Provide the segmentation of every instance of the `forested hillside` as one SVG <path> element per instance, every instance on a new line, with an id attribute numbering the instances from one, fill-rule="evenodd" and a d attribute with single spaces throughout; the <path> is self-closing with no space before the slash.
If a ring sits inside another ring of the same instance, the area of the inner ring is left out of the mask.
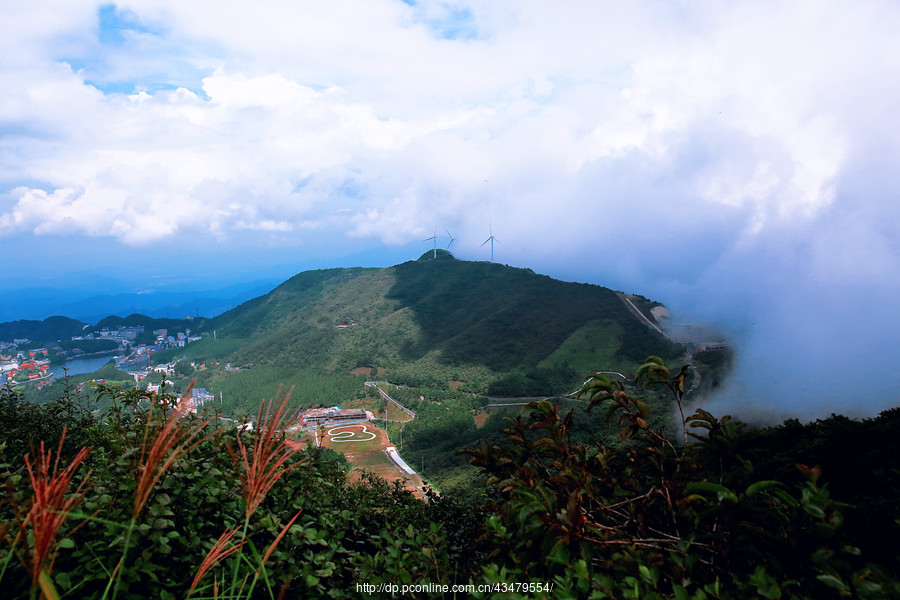
<path id="1" fill-rule="evenodd" d="M 11 341 L 15 339 L 28 339 L 42 342 L 63 339 L 69 339 L 73 336 L 81 335 L 87 325 L 79 321 L 61 316 L 52 316 L 42 321 L 32 320 L 22 320 L 0 323 L 0 341 Z"/>
<path id="2" fill-rule="evenodd" d="M 433 261 L 431 251 L 418 260 L 383 269 L 362 268 L 310 271 L 298 274 L 266 295 L 250 301 L 201 325 L 204 340 L 168 354 L 202 363 L 205 371 L 192 373 L 202 386 L 234 396 L 241 379 L 264 391 L 280 384 L 292 384 L 309 375 L 333 377 L 371 376 L 413 386 L 515 396 L 568 393 L 593 369 L 633 370 L 649 353 L 675 358 L 684 351 L 641 322 L 626 307 L 616 292 L 599 286 L 561 282 L 529 271 L 491 263 L 459 261 L 441 250 Z M 223 369 L 228 362 L 234 370 Z"/>

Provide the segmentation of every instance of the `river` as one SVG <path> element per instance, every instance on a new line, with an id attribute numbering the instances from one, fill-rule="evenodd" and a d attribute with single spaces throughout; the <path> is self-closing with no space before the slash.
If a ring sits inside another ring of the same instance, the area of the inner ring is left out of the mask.
<path id="1" fill-rule="evenodd" d="M 51 365 L 50 369 L 54 375 L 53 379 L 62 378 L 65 373 L 63 369 L 67 369 L 70 376 L 93 372 L 101 368 L 114 358 L 111 354 L 106 356 L 74 358 L 68 360 L 62 365 Z"/>

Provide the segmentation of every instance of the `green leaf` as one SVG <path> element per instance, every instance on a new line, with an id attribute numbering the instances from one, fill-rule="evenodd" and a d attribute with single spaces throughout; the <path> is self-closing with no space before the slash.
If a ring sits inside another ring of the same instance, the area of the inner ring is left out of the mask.
<path id="1" fill-rule="evenodd" d="M 826 515 L 824 511 L 820 506 L 812 504 L 803 504 L 802 507 L 804 511 L 811 515 L 820 519 L 824 519 Z"/>
<path id="2" fill-rule="evenodd" d="M 816 578 L 823 583 L 833 588 L 838 590 L 842 593 L 849 593 L 849 589 L 847 585 L 841 580 L 833 575 L 825 574 L 819 574 Z"/>
<path id="3" fill-rule="evenodd" d="M 737 495 L 730 489 L 722 485 L 712 482 L 691 482 L 685 488 L 686 494 L 697 494 L 697 493 L 710 495 L 715 494 L 720 502 L 724 500 L 734 503 L 738 501 Z"/>
<path id="4" fill-rule="evenodd" d="M 766 490 L 773 487 L 780 487 L 783 485 L 779 482 L 774 480 L 762 480 L 764 481 L 759 481 L 752 484 L 748 487 L 745 493 L 746 496 L 751 496 L 755 495 L 761 491 Z"/>
<path id="5" fill-rule="evenodd" d="M 53 576 L 54 578 L 61 588 L 68 590 L 72 588 L 71 578 L 68 573 L 64 572 L 59 572 Z"/>

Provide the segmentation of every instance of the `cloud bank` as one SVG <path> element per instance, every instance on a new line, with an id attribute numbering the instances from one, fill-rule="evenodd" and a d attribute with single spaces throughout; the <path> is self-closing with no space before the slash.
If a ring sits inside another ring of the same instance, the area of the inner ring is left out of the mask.
<path id="1" fill-rule="evenodd" d="M 730 386 L 711 403 L 718 410 L 766 419 L 821 416 L 833 411 L 864 415 L 895 405 L 900 395 L 900 372 L 884 372 L 884 360 L 897 355 L 900 227 L 897 178 L 900 8 L 893 2 L 630 3 L 412 2 L 136 2 L 38 2 L 11 8 L 0 30 L 0 157 L 0 240 L 103 239 L 114 249 L 156 249 L 190 237 L 213 249 L 240 245 L 248 256 L 273 248 L 299 248 L 311 255 L 333 251 L 334 243 L 404 245 L 448 230 L 459 258 L 487 260 L 486 238 L 494 231 L 496 260 L 563 278 L 597 283 L 663 300 L 678 314 L 715 323 L 735 340 L 740 362 Z"/>

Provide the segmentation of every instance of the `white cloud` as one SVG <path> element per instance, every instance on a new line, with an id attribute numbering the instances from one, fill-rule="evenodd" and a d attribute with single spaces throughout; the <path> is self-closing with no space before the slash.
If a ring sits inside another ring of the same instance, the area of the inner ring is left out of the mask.
<path id="1" fill-rule="evenodd" d="M 483 207 L 485 191 L 504 196 L 489 203 L 499 210 L 522 209 L 521 197 L 539 198 L 566 186 L 565 178 L 625 159 L 632 181 L 607 182 L 623 188 L 647 178 L 679 178 L 679 194 L 736 207 L 751 206 L 744 231 L 757 234 L 770 219 L 809 218 L 835 199 L 834 183 L 855 135 L 845 120 L 853 106 L 837 81 L 853 79 L 860 93 L 877 94 L 879 84 L 859 76 L 860 70 L 886 75 L 897 72 L 897 59 L 886 53 L 890 4 L 851 11 L 839 4 L 701 4 L 688 10 L 639 4 L 626 6 L 572 5 L 568 10 L 516 4 L 478 5 L 426 3 L 414 8 L 398 2 L 304 6 L 280 1 L 252 7 L 239 3 L 150 3 L 138 1 L 118 4 L 118 10 L 154 33 L 130 31 L 116 53 L 140 88 L 139 66 L 150 52 L 142 40 L 149 37 L 174 68 L 184 56 L 217 68 L 195 84 L 195 93 L 182 88 L 129 95 L 100 93 L 62 63 L 66 54 L 88 60 L 97 49 L 96 4 L 86 3 L 67 9 L 68 20 L 41 23 L 35 13 L 15 16 L 21 46 L 62 39 L 78 40 L 19 61 L 25 68 L 0 72 L 7 94 L 0 105 L 3 122 L 27 128 L 26 136 L 3 144 L 12 158 L 2 176 L 43 183 L 34 190 L 90 189 L 84 204 L 121 196 L 166 212 L 152 217 L 172 220 L 171 202 L 146 202 L 146 186 L 177 199 L 179 218 L 195 219 L 170 228 L 202 226 L 202 213 L 229 214 L 222 207 L 239 196 L 272 222 L 315 219 L 317 211 L 342 198 L 370 223 L 373 213 L 417 236 L 426 225 L 409 223 L 408 217 L 435 211 L 450 215 Z M 479 39 L 447 40 L 435 36 L 435 21 L 466 13 Z M 112 233 L 97 210 L 78 213 L 101 222 L 65 221 L 82 232 Z M 597 207 L 597 198 L 556 198 L 570 213 Z M 442 196 L 440 204 L 420 196 L 397 205 L 396 198 L 413 190 Z M 346 181 L 353 181 L 365 199 L 345 197 Z M 108 65 L 104 81 L 124 71 Z M 219 199 L 203 191 L 215 187 L 224 193 Z M 384 240 L 400 238 L 385 226 Z M 227 217 L 214 228 L 227 233 Z"/>
<path id="2" fill-rule="evenodd" d="M 498 260 L 689 302 L 689 292 L 707 297 L 696 307 L 713 317 L 717 301 L 755 306 L 761 290 L 793 299 L 765 330 L 774 331 L 820 290 L 843 286 L 851 299 L 898 263 L 895 160 L 900 132 L 893 114 L 900 94 L 899 8 L 893 3 L 787 2 L 616 3 L 424 2 L 411 7 L 397 0 L 313 3 L 131 0 L 116 5 L 125 30 L 115 43 L 100 40 L 97 2 L 17 3 L 0 22 L 0 193 L 0 235 L 88 235 L 140 246 L 188 233 L 220 241 L 235 238 L 290 244 L 311 232 L 373 238 L 390 245 L 420 240 L 447 226 L 462 257 L 488 258 L 481 244 L 495 226 Z M 788 293 L 797 277 L 810 284 L 808 295 Z M 767 255 L 767 244 L 777 246 L 790 261 Z M 836 302 L 821 313 L 833 318 L 843 306 Z M 763 281 L 752 270 L 759 265 L 772 275 Z"/>

